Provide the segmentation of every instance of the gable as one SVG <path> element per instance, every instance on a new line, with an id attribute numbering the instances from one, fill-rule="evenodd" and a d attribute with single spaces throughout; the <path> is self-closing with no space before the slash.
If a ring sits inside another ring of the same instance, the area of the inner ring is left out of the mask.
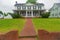
<path id="1" fill-rule="evenodd" d="M 48 11 L 57 10 L 59 7 L 60 9 L 60 3 L 54 3 L 53 7 Z"/>

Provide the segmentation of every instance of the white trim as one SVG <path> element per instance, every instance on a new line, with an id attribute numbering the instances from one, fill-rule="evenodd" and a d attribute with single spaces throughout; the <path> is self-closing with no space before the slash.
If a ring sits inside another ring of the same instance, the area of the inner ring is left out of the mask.
<path id="1" fill-rule="evenodd" d="M 33 11 L 31 11 L 31 14 L 33 18 Z"/>
<path id="2" fill-rule="evenodd" d="M 26 12 L 26 18 L 27 16 L 27 10 Z"/>
<path id="3" fill-rule="evenodd" d="M 20 12 L 19 10 L 19 15 L 21 15 Z"/>

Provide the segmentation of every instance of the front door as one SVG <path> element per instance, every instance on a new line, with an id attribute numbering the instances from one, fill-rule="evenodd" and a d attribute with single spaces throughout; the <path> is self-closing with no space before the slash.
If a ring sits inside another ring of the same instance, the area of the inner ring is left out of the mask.
<path id="1" fill-rule="evenodd" d="M 28 17 L 32 17 L 32 15 L 31 11 L 28 11 L 27 14 Z"/>

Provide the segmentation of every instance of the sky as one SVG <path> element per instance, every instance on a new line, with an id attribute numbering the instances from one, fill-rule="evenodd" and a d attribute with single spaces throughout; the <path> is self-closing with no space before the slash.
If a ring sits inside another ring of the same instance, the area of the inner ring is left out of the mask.
<path id="1" fill-rule="evenodd" d="M 14 12 L 12 11 L 14 8 L 15 1 L 17 1 L 19 3 L 24 3 L 28 0 L 0 0 L 0 11 L 7 12 Z M 52 7 L 54 3 L 60 3 L 60 0 L 37 0 L 38 3 L 44 3 L 45 4 L 44 8 L 45 6 L 45 10 L 46 8 L 47 10 L 51 8 Z"/>

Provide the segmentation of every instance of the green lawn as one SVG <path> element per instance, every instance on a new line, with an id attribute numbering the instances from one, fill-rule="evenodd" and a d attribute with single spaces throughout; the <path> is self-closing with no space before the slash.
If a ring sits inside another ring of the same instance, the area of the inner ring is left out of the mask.
<path id="1" fill-rule="evenodd" d="M 41 29 L 48 30 L 46 31 L 53 32 L 60 31 L 60 19 L 57 19 L 53 18 L 55 19 L 51 18 L 48 19 L 36 18 L 31 19 L 33 20 L 33 24 L 34 24 L 36 30 Z M 0 19 L 0 32 L 5 33 L 10 31 L 11 30 L 18 30 L 20 32 L 24 26 L 24 25 L 26 21 L 25 19 Z"/>
<path id="2" fill-rule="evenodd" d="M 25 21 L 25 19 L 0 19 L 0 32 L 4 33 L 8 32 L 12 30 L 17 30 L 22 31 L 20 30 L 24 27 Z"/>
<path id="3" fill-rule="evenodd" d="M 46 17 L 46 19 L 42 18 L 34 18 L 33 21 L 34 25 L 36 30 L 41 29 L 46 30 L 50 32 L 56 32 L 60 31 L 60 19 L 56 18 L 55 20 L 55 18 L 51 18 L 47 19 Z"/>

